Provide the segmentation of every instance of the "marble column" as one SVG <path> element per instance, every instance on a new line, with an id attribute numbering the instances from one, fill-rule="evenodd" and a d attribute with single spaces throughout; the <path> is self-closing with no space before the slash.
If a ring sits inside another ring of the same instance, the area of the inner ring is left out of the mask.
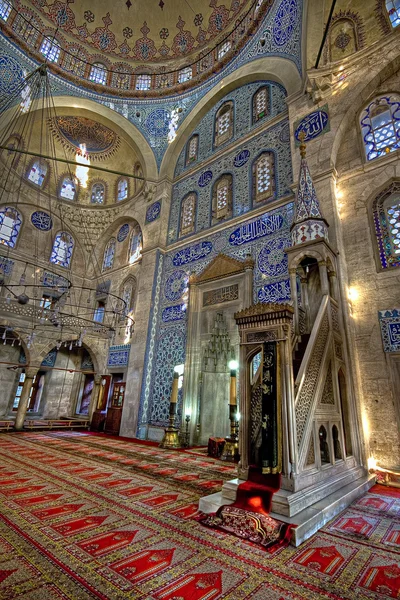
<path id="1" fill-rule="evenodd" d="M 319 261 L 318 264 L 320 277 L 321 285 L 321 290 L 323 295 L 329 295 L 329 286 L 326 261 Z"/>
<path id="2" fill-rule="evenodd" d="M 38 372 L 37 368 L 28 367 L 25 371 L 25 378 L 21 395 L 18 406 L 14 427 L 16 431 L 21 431 L 23 428 L 25 418 L 29 403 L 29 398 L 34 379 Z"/>

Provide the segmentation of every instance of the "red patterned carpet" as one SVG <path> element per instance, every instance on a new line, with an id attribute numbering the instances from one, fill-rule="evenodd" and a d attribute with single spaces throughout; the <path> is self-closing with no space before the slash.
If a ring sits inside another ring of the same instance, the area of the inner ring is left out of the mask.
<path id="1" fill-rule="evenodd" d="M 271 552 L 222 532 L 204 527 L 194 519 L 199 496 L 219 490 L 223 481 L 234 477 L 234 468 L 193 453 L 171 452 L 122 440 L 72 432 L 0 434 L 0 598 L 31 600 L 110 599 L 177 600 L 254 600 L 375 599 L 400 598 L 400 490 L 377 485 L 298 549 L 288 547 Z"/>

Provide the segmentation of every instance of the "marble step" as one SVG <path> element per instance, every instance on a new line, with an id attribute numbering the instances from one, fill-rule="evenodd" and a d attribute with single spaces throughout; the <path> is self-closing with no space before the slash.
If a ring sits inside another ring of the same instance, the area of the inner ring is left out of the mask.
<path id="1" fill-rule="evenodd" d="M 361 477 L 328 495 L 292 517 L 286 516 L 272 512 L 269 515 L 276 519 L 288 523 L 296 525 L 292 532 L 291 544 L 297 547 L 308 539 L 329 521 L 346 508 L 355 500 L 366 493 L 375 484 L 375 476 L 368 474 Z M 212 513 L 217 511 L 220 506 L 233 504 L 234 500 L 223 497 L 221 492 L 201 498 L 199 502 L 199 509 L 205 513 Z M 232 482 L 232 488 L 237 487 L 237 483 L 234 479 Z"/>

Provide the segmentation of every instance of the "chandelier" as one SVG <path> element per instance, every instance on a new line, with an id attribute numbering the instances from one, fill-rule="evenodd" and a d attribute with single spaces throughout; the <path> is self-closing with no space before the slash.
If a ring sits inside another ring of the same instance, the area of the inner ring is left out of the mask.
<path id="1" fill-rule="evenodd" d="M 83 246 L 92 249 L 86 271 L 78 273 L 72 271 L 68 253 L 72 251 L 68 244 L 68 227 L 65 221 L 65 206 L 55 192 L 60 182 L 60 169 L 72 186 L 78 178 L 87 177 L 88 170 L 92 169 L 130 178 L 144 178 L 91 164 L 84 147 L 77 147 L 75 161 L 69 158 L 64 147 L 56 151 L 54 138 L 49 131 L 49 123 L 57 123 L 57 115 L 47 65 L 43 64 L 31 73 L 26 73 L 14 93 L 0 98 L 0 111 L 2 126 L 0 133 L 0 204 L 2 211 L 0 237 L 0 307 L 3 344 L 24 342 L 29 349 L 38 342 L 53 341 L 56 348 L 82 346 L 86 338 L 93 337 L 104 341 L 105 346 L 114 344 L 117 336 L 129 339 L 133 331 L 134 322 L 127 299 L 111 293 L 91 243 L 90 235 L 81 206 L 77 202 L 73 205 L 84 231 Z M 14 241 L 21 223 L 19 207 L 28 204 L 33 208 L 36 221 L 29 248 L 29 260 L 25 250 L 20 251 Z M 53 244 L 51 258 L 43 256 L 43 233 L 49 230 L 52 222 L 57 222 L 57 227 L 61 232 L 55 257 Z M 18 324 L 9 325 L 8 315 L 18 320 Z M 92 285 L 88 284 L 88 280 L 97 282 Z M 86 276 L 90 267 L 90 277 Z M 40 186 L 45 179 L 46 185 Z"/>

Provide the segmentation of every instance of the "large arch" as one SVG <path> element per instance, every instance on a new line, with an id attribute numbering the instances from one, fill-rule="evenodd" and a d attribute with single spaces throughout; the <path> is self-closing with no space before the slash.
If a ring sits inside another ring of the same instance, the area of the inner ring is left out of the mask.
<path id="1" fill-rule="evenodd" d="M 155 181 L 158 177 L 158 170 L 154 154 L 149 144 L 143 134 L 125 117 L 108 107 L 95 101 L 83 98 L 72 96 L 54 96 L 52 105 L 56 108 L 69 108 L 85 110 L 92 113 L 95 121 L 100 116 L 108 120 L 118 128 L 118 132 L 133 148 L 140 158 L 146 179 L 150 181 Z M 2 125 L 5 128 L 9 120 L 13 116 L 14 112 L 12 107 L 3 117 Z M 33 106 L 33 110 L 37 111 L 43 109 L 37 101 Z"/>
<path id="2" fill-rule="evenodd" d="M 249 83 L 260 80 L 271 80 L 284 86 L 289 96 L 301 90 L 302 80 L 294 63 L 290 60 L 279 57 L 268 57 L 258 59 L 242 66 L 222 80 L 207 93 L 203 96 L 178 129 L 175 140 L 169 146 L 164 156 L 160 170 L 160 179 L 166 178 L 173 180 L 175 166 L 181 151 L 190 135 L 201 120 L 218 101 L 233 90 Z"/>

